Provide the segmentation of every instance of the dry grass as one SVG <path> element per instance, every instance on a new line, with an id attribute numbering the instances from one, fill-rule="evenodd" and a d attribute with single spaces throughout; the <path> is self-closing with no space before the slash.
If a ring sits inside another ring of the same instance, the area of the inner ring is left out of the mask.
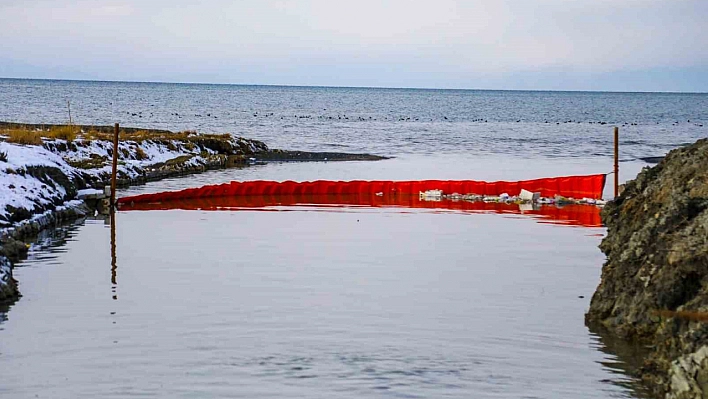
<path id="1" fill-rule="evenodd" d="M 42 145 L 42 138 L 55 139 L 60 139 L 71 141 L 80 138 L 87 140 L 96 140 L 113 141 L 113 133 L 90 130 L 85 132 L 81 132 L 79 127 L 74 125 L 66 125 L 64 126 L 55 126 L 45 130 L 36 130 L 32 128 L 22 128 L 0 129 L 0 135 L 6 135 L 8 142 L 20 144 L 37 145 Z M 124 141 L 133 141 L 140 143 L 146 140 L 167 141 L 179 141 L 184 143 L 186 149 L 193 150 L 195 147 L 194 143 L 199 143 L 205 140 L 229 140 L 233 137 L 229 133 L 223 134 L 198 134 L 194 131 L 184 131 L 175 133 L 159 132 L 144 130 L 129 132 L 121 131 L 119 134 L 119 140 Z M 169 147 L 172 151 L 178 148 L 170 142 Z"/>
<path id="2" fill-rule="evenodd" d="M 144 160 L 148 158 L 147 154 L 144 151 L 141 147 L 137 147 L 135 148 L 136 160 Z"/>
<path id="3" fill-rule="evenodd" d="M 75 126 L 60 126 L 58 127 L 53 127 L 46 133 L 45 137 L 49 138 L 62 139 L 68 141 L 72 141 L 76 138 L 79 128 Z"/>
<path id="4" fill-rule="evenodd" d="M 213 139 L 228 140 L 232 138 L 230 134 L 198 134 L 193 131 L 184 131 L 175 133 L 153 132 L 146 130 L 138 130 L 140 131 L 130 132 L 120 131 L 119 136 L 119 140 L 124 141 L 134 141 L 139 143 L 146 140 L 173 140 L 185 142 L 197 141 L 205 139 Z M 90 140 L 100 140 L 113 141 L 113 133 L 108 133 L 91 130 L 82 134 L 83 138 Z"/>
<path id="5" fill-rule="evenodd" d="M 61 139 L 69 141 L 73 141 L 77 137 L 78 127 L 74 126 L 57 126 L 45 131 L 46 130 L 37 130 L 16 128 L 14 129 L 4 129 L 0 130 L 0 134 L 8 136 L 7 142 L 30 145 L 42 145 L 42 138 Z"/>
<path id="6" fill-rule="evenodd" d="M 14 129 L 2 131 L 2 133 L 8 136 L 7 142 L 19 144 L 30 145 L 42 145 L 42 132 L 39 132 L 30 130 Z"/>

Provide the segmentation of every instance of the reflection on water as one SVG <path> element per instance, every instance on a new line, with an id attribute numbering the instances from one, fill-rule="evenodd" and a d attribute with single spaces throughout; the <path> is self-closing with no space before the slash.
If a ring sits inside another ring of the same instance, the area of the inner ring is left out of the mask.
<path id="1" fill-rule="evenodd" d="M 2 327 L 1 326 L 3 322 L 7 321 L 7 313 L 9 310 L 12 304 L 17 301 L 11 301 L 13 302 L 8 302 L 0 303 L 0 331 L 2 331 Z"/>
<path id="2" fill-rule="evenodd" d="M 77 229 L 84 223 L 85 219 L 79 219 L 70 223 L 58 226 L 53 229 L 42 230 L 35 238 L 27 241 L 30 245 L 27 257 L 27 261 L 35 261 L 50 265 L 56 264 L 56 258 L 62 253 L 66 252 L 65 246 L 67 241 L 71 240 Z M 8 313 L 18 299 L 10 301 L 0 302 L 0 325 L 4 322 L 8 321 Z M 23 267 L 25 262 L 15 263 L 15 269 L 14 274 L 17 275 L 17 268 Z M 21 288 L 22 282 L 18 281 L 21 295 Z M 3 328 L 0 326 L 0 332 Z"/>
<path id="3" fill-rule="evenodd" d="M 116 220 L 115 209 L 111 206 L 110 217 L 110 234 L 111 256 L 111 281 L 112 285 L 111 289 L 114 300 L 117 300 L 117 265 L 116 242 Z"/>
<path id="4" fill-rule="evenodd" d="M 634 398 L 653 398 L 650 391 L 643 385 L 642 385 L 638 376 L 638 372 L 643 365 L 649 349 L 636 344 L 630 343 L 614 335 L 601 326 L 588 323 L 588 327 L 593 341 L 592 347 L 606 354 L 606 359 L 600 362 L 605 369 L 612 373 L 612 377 L 605 380 L 604 381 L 610 384 L 616 385 L 632 392 Z"/>
<path id="5" fill-rule="evenodd" d="M 16 267 L 24 267 L 27 262 L 43 262 L 47 264 L 57 264 L 56 260 L 61 254 L 66 252 L 66 244 L 74 240 L 78 230 L 87 220 L 98 221 L 103 221 L 103 217 L 99 216 L 97 217 L 90 217 L 80 218 L 74 221 L 49 229 L 42 230 L 36 237 L 27 241 L 30 245 L 26 261 L 16 264 Z"/>
<path id="6" fill-rule="evenodd" d="M 290 212 L 204 211 L 118 212 L 109 230 L 101 220 L 73 227 L 48 258 L 34 254 L 17 269 L 25 296 L 13 307 L 0 335 L 0 363 L 4 371 L 0 393 L 12 397 L 117 397 L 154 396 L 177 397 L 559 397 L 568 398 L 637 397 L 625 373 L 611 368 L 615 357 L 607 354 L 582 323 L 588 299 L 597 282 L 602 256 L 595 248 L 601 228 L 572 229 L 493 214 L 479 214 L 472 218 L 449 212 L 432 213 L 425 209 L 357 208 L 355 212 L 309 212 L 310 208 L 293 206 Z M 120 260 L 121 296 L 117 298 L 117 256 Z"/>
<path id="7" fill-rule="evenodd" d="M 601 227 L 600 208 L 592 205 L 569 204 L 560 206 L 554 205 L 503 203 L 444 199 L 438 200 L 422 200 L 419 196 L 413 195 L 389 196 L 365 195 L 297 195 L 265 195 L 192 198 L 149 203 L 128 203 L 121 206 L 121 211 L 172 210 L 176 209 L 213 211 L 222 210 L 251 210 L 263 208 L 269 210 L 287 210 L 293 207 L 334 211 L 364 207 L 381 208 L 390 208 L 394 211 L 406 212 L 406 208 L 437 210 L 449 210 L 467 213 L 489 213 L 526 215 L 535 218 L 542 223 L 547 223 L 591 227 Z"/>

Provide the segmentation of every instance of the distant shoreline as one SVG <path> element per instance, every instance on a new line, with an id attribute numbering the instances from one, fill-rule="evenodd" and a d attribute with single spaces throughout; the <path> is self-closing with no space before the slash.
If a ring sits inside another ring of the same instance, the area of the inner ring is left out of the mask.
<path id="1" fill-rule="evenodd" d="M 248 83 L 220 83 L 198 82 L 156 81 L 134 81 L 112 80 L 73 79 L 51 78 L 34 78 L 0 77 L 0 80 L 27 81 L 58 82 L 101 83 L 148 85 L 173 85 L 196 86 L 217 86 L 283 88 L 318 89 L 340 89 L 363 90 L 400 91 L 423 91 L 478 92 L 551 93 L 592 94 L 653 94 L 676 95 L 708 95 L 708 92 L 668 91 L 634 91 L 578 90 L 554 90 L 532 89 L 495 89 L 473 88 L 441 88 L 419 87 L 397 87 L 375 86 L 345 86 L 311 85 L 266 84 Z"/>

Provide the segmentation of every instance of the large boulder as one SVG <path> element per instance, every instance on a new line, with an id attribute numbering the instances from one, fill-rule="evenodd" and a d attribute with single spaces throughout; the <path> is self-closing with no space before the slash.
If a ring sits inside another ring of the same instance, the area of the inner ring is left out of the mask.
<path id="1" fill-rule="evenodd" d="M 708 139 L 702 139 L 692 145 L 671 151 L 656 167 L 644 169 L 634 180 L 627 183 L 624 192 L 614 201 L 609 202 L 602 212 L 602 218 L 609 231 L 599 247 L 608 256 L 602 271 L 601 281 L 592 299 L 586 319 L 589 324 L 600 326 L 621 337 L 654 347 L 643 369 L 643 377 L 651 383 L 656 393 L 661 394 L 673 390 L 669 370 L 686 370 L 675 366 L 680 357 L 701 358 L 689 368 L 695 377 L 707 373 L 697 371 L 708 364 L 703 361 L 701 349 L 708 341 L 708 296 Z M 702 382 L 695 382 L 689 391 L 708 398 L 708 391 L 701 393 Z M 684 377 L 673 379 L 686 386 Z"/>

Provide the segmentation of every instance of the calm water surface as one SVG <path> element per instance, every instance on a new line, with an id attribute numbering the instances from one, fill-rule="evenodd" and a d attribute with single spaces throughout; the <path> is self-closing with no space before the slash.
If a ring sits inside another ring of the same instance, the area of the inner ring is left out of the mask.
<path id="1" fill-rule="evenodd" d="M 29 258 L 14 269 L 23 295 L 0 323 L 0 363 L 3 367 L 2 397 L 284 397 L 497 397 L 536 398 L 641 397 L 624 371 L 628 366 L 584 326 L 583 315 L 599 278 L 603 255 L 596 249 L 605 229 L 550 225 L 529 217 L 424 210 L 303 208 L 299 207 L 246 211 L 180 211 L 118 212 L 116 223 L 116 264 L 112 265 L 109 224 L 91 219 L 59 233 L 54 246 L 35 245 Z M 420 173 L 454 176 L 458 171 L 441 161 L 405 158 L 385 162 L 280 164 L 209 172 L 186 179 L 170 179 L 130 189 L 121 194 L 156 191 L 225 180 L 268 178 L 280 180 L 320 176 L 393 176 Z M 422 162 L 424 172 L 407 172 L 410 162 Z"/>
<path id="2" fill-rule="evenodd" d="M 531 217 L 422 210 L 282 207 L 262 210 L 208 212 L 196 211 L 118 212 L 116 223 L 116 261 L 112 263 L 109 225 L 100 220 L 86 220 L 43 237 L 14 271 L 24 297 L 10 307 L 0 308 L 0 396 L 9 398 L 240 397 L 329 397 L 574 398 L 642 397 L 627 372 L 629 357 L 618 358 L 616 344 L 587 330 L 582 319 L 599 278 L 604 257 L 597 247 L 606 230 L 547 224 Z M 370 152 L 396 157 L 382 162 L 275 164 L 210 172 L 182 179 L 170 179 L 124 190 L 121 195 L 171 190 L 237 180 L 463 179 L 512 180 L 572 174 L 608 173 L 611 169 L 611 124 L 622 126 L 622 182 L 647 165 L 637 158 L 662 155 L 668 150 L 706 135 L 708 96 L 701 94 L 507 92 L 229 86 L 0 80 L 0 120 L 65 123 L 67 99 L 77 122 L 225 132 L 262 139 L 273 147 L 322 151 Z"/>
<path id="3" fill-rule="evenodd" d="M 629 397 L 628 379 L 619 373 L 623 364 L 602 352 L 602 343 L 585 328 L 582 317 L 599 276 L 603 256 L 596 248 L 604 229 L 546 225 L 529 218 L 492 215 L 361 209 L 341 211 L 314 208 L 305 210 L 218 212 L 175 211 L 118 213 L 116 224 L 117 267 L 112 271 L 108 226 L 97 220 L 78 225 L 65 244 L 48 251 L 37 251 L 16 269 L 24 297 L 8 312 L 8 320 L 0 325 L 0 362 L 4 371 L 0 394 L 7 397 L 404 397 L 536 397 L 579 398 Z"/>

